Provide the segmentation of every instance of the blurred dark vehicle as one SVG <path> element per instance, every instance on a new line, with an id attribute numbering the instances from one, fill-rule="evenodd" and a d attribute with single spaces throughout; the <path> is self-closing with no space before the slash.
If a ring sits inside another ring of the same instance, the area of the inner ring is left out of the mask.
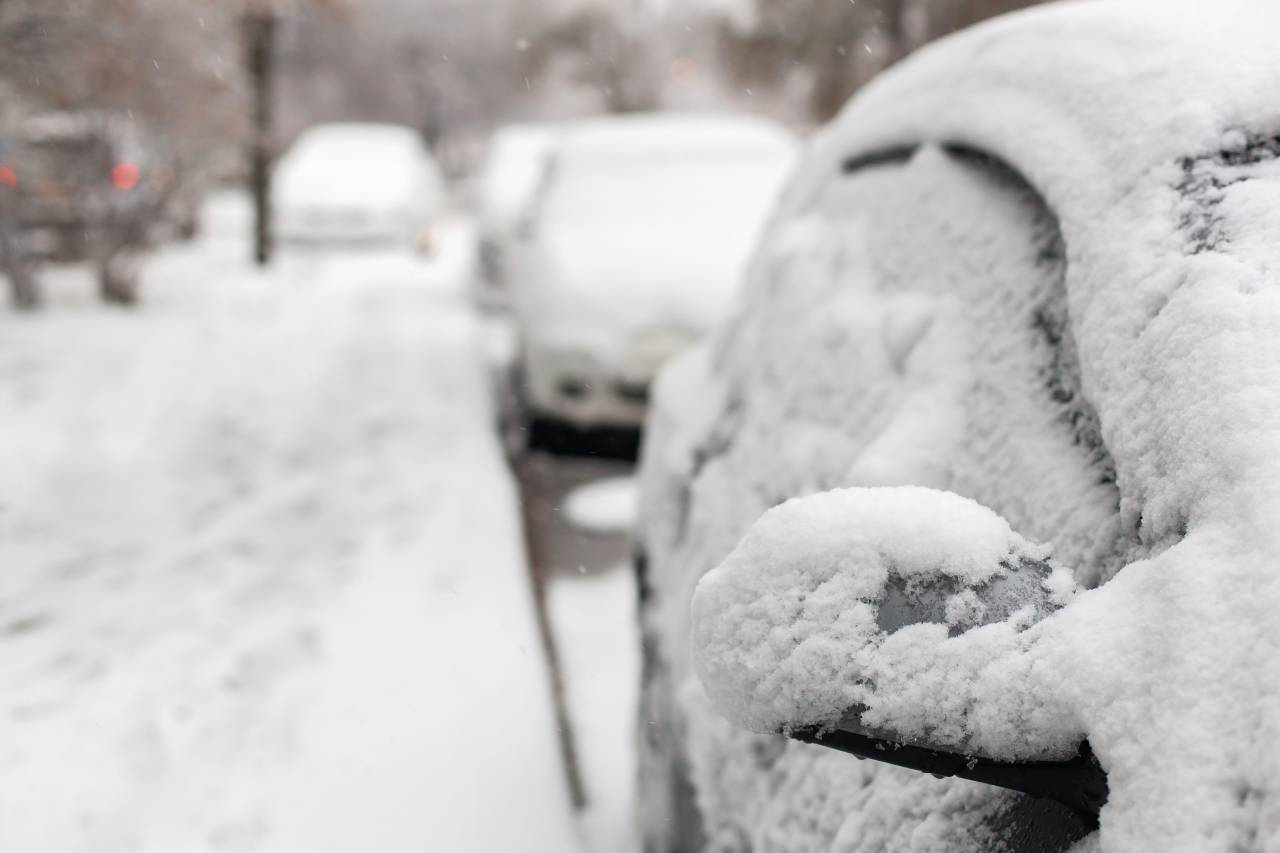
<path id="1" fill-rule="evenodd" d="M 500 128 L 494 135 L 484 162 L 479 180 L 477 212 L 479 276 L 475 296 L 481 307 L 501 308 L 509 301 L 507 276 L 510 259 L 520 229 L 528 224 L 526 219 L 555 147 L 559 131 L 554 124 L 514 124 Z"/>
<path id="2" fill-rule="evenodd" d="M 691 343 L 726 312 L 752 246 L 795 155 L 796 139 L 783 127 L 755 117 L 723 114 L 672 113 L 591 119 L 566 127 L 528 220 L 510 271 L 520 346 L 515 387 L 522 402 L 531 442 L 569 430 L 638 429 L 646 412 L 650 380 L 666 359 Z"/>
<path id="3" fill-rule="evenodd" d="M 183 182 L 178 158 L 136 124 L 120 116 L 91 112 L 46 113 L 26 119 L 0 165 L 0 180 L 12 189 L 16 200 L 18 243 L 26 258 L 64 262 L 91 261 L 97 265 L 102 295 L 111 301 L 130 302 L 135 299 L 133 260 L 137 251 L 166 236 L 192 237 L 197 229 L 198 187 L 194 180 Z"/>
<path id="4" fill-rule="evenodd" d="M 315 126 L 303 132 L 277 165 L 273 194 L 280 238 L 293 243 L 388 243 L 430 250 L 430 226 L 440 214 L 445 201 L 445 186 L 437 165 L 416 132 L 406 126 L 376 124 L 328 124 Z"/>

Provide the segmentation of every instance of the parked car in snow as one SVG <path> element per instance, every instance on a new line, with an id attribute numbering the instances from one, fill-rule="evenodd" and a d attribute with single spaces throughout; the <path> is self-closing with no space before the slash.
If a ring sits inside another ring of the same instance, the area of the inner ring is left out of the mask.
<path id="1" fill-rule="evenodd" d="M 422 248 L 428 246 L 428 228 L 444 203 L 444 185 L 439 170 L 417 133 L 408 127 L 377 124 L 323 124 L 305 130 L 278 163 L 273 184 L 273 200 L 281 239 L 301 243 L 348 242 L 386 242 Z"/>
<path id="2" fill-rule="evenodd" d="M 639 572 L 644 640 L 641 811 L 647 850 L 1061 850 L 1100 827 L 1080 850 L 1256 851 L 1280 847 L 1280 657 L 1280 533 L 1280 235 L 1279 12 L 1260 3 L 1219 7 L 1121 2 L 1047 6 L 994 21 L 925 49 L 870 84 L 814 142 L 761 243 L 739 313 L 659 377 L 643 450 Z"/>
<path id="3" fill-rule="evenodd" d="M 519 284 L 512 291 L 521 341 L 518 382 L 534 439 L 556 427 L 637 427 L 642 420 L 653 375 L 663 360 L 693 341 L 726 310 L 752 244 L 794 159 L 795 141 L 787 131 L 763 120 L 730 115 L 666 114 L 588 120 L 566 129 L 531 217 L 531 232 L 521 247 L 518 265 Z"/>
<path id="4" fill-rule="evenodd" d="M 124 116 L 101 112 L 55 112 L 32 115 L 23 120 L 15 139 L 6 147 L 0 167 L 0 180 L 15 194 L 21 249 L 27 257 L 70 262 L 90 260 L 97 264 L 102 292 L 109 299 L 128 302 L 134 299 L 132 255 L 168 230 L 182 237 L 194 233 L 198 191 L 195 177 L 182 169 L 175 154 L 141 125 Z"/>
<path id="5" fill-rule="evenodd" d="M 476 284 L 478 301 L 486 305 L 501 306 L 507 303 L 507 266 L 520 229 L 524 224 L 555 146 L 560 128 L 551 124 L 512 124 L 500 128 L 493 136 L 480 174 L 477 219 L 478 237 L 477 242 L 479 275 Z"/>

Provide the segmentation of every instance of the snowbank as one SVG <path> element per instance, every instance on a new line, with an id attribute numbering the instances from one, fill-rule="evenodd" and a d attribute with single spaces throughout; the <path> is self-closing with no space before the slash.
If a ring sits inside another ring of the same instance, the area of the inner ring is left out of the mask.
<path id="1" fill-rule="evenodd" d="M 631 477 L 621 477 L 592 482 L 578 488 L 569 494 L 566 501 L 565 511 L 572 524 L 585 530 L 603 532 L 628 531 L 635 525 L 637 494 L 635 480 Z"/>

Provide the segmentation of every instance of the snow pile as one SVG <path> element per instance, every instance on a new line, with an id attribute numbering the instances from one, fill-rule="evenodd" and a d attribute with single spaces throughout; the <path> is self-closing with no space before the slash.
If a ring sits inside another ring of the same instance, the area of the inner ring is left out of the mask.
<path id="1" fill-rule="evenodd" d="M 999 708 L 999 697 L 985 694 L 982 667 L 992 659 L 990 652 L 1031 641 L 1024 632 L 1073 591 L 1074 582 L 1062 568 L 1050 575 L 1045 549 L 1028 544 L 993 512 L 955 494 L 911 487 L 833 491 L 788 502 L 764 515 L 721 566 L 702 577 L 692 607 L 695 665 L 717 709 L 740 726 L 764 733 L 836 724 L 854 708 L 864 709 L 867 727 L 893 726 L 899 738 L 965 745 L 966 715 Z M 989 755 L 1010 755 L 1008 743 L 972 744 Z M 1025 720 L 1012 719 L 1003 731 L 1007 738 L 1027 729 Z M 940 660 L 952 660 L 957 666 L 936 666 Z"/>
<path id="2" fill-rule="evenodd" d="M 670 413 L 653 418 L 668 447 L 646 452 L 646 493 L 666 502 L 644 510 L 656 598 L 651 621 L 671 670 L 663 685 L 691 733 L 691 773 L 711 843 L 731 848 L 989 849 L 1001 841 L 981 829 L 1010 802 L 1001 792 L 934 780 L 744 733 L 720 721 L 699 689 L 686 656 L 690 598 L 699 577 L 723 562 L 761 514 L 788 498 L 845 486 L 922 485 L 966 496 L 993 510 L 1029 541 L 1046 542 L 1086 592 L 1019 634 L 996 623 L 944 638 L 945 620 L 901 629 L 867 645 L 862 634 L 821 656 L 829 662 L 875 648 L 864 671 L 883 712 L 862 721 L 1012 756 L 1042 756 L 1083 735 L 1109 773 L 1111 792 L 1097 841 L 1102 849 L 1225 850 L 1280 845 L 1280 573 L 1280 537 L 1271 521 L 1280 511 L 1280 288 L 1276 288 L 1280 129 L 1270 94 L 1280 87 L 1280 11 L 1270 3 L 1069 3 L 1021 13 L 926 49 L 868 88 L 818 140 L 789 191 L 750 276 L 750 297 L 713 346 L 693 401 L 714 400 L 718 410 L 683 434 Z M 776 723 L 800 704 L 798 691 L 770 714 L 761 672 L 785 664 L 792 637 L 782 629 L 750 646 L 761 654 L 709 679 L 738 685 L 725 702 L 758 724 Z M 934 691 L 989 699 L 962 716 Z M 741 633 L 769 620 L 743 602 Z M 825 715 L 849 697 L 824 684 Z M 944 675 L 947 670 L 983 679 L 976 688 Z M 1011 169 L 972 155 L 988 151 Z"/>
<path id="3" fill-rule="evenodd" d="M 637 490 L 634 477 L 620 477 L 596 481 L 579 487 L 569 494 L 566 501 L 565 511 L 572 524 L 584 530 L 599 532 L 630 531 L 635 524 L 637 504 Z"/>

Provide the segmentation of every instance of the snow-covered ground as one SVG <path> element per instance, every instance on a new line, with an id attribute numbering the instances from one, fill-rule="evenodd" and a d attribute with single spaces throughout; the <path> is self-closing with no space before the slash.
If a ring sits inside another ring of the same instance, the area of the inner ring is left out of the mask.
<path id="1" fill-rule="evenodd" d="M 555 576 L 549 584 L 548 607 L 565 684 L 566 699 L 587 800 L 581 815 L 581 825 L 589 853 L 631 853 L 639 850 L 634 804 L 636 767 L 635 760 L 637 689 L 641 677 L 635 583 L 629 566 L 621 565 L 588 574 Z"/>
<path id="2" fill-rule="evenodd" d="M 471 317 L 463 306 L 464 234 L 433 260 L 373 252 L 285 256 L 268 274 L 248 270 L 244 244 L 219 232 L 239 216 L 227 205 L 216 212 L 212 237 L 156 256 L 145 269 L 145 304 L 135 313 L 97 307 L 77 270 L 54 271 L 52 308 L 37 317 L 0 317 L 0 850 L 56 851 L 574 850 L 578 842 L 556 746 L 544 663 L 534 627 L 512 485 L 489 426 L 489 405 Z"/>

